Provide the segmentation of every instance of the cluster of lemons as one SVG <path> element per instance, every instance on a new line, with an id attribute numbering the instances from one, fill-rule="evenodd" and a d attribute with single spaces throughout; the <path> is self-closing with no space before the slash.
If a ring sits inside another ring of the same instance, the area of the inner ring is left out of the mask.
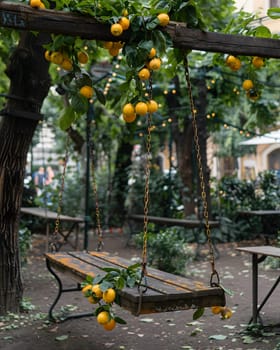
<path id="1" fill-rule="evenodd" d="M 120 36 L 125 30 L 129 29 L 130 25 L 130 21 L 128 17 L 128 13 L 126 9 L 123 12 L 122 17 L 119 18 L 118 22 L 112 24 L 110 30 L 112 35 L 116 37 Z M 116 42 L 109 41 L 103 43 L 103 47 L 108 50 L 109 54 L 114 57 L 118 55 L 124 44 L 124 43 L 120 41 Z"/>
<path id="2" fill-rule="evenodd" d="M 245 91 L 246 91 L 246 95 L 249 99 L 253 100 L 257 100 L 258 99 L 260 95 L 258 90 L 254 83 L 251 79 L 245 79 L 243 82 L 242 86 Z M 238 71 L 241 67 L 242 65 L 241 60 L 237 57 L 232 55 L 228 55 L 226 59 L 226 64 L 230 69 L 234 71 Z M 258 56 L 253 56 L 255 57 L 252 57 L 251 63 L 255 69 L 258 69 L 264 66 L 265 63 L 263 58 Z"/>
<path id="3" fill-rule="evenodd" d="M 136 119 L 137 115 L 143 116 L 149 113 L 155 113 L 158 109 L 158 103 L 154 100 L 151 99 L 147 101 L 140 101 L 134 104 L 130 103 L 126 103 L 123 107 L 122 112 L 124 121 L 128 123 L 133 123 Z M 149 80 L 152 72 L 160 69 L 161 65 L 161 59 L 157 55 L 157 50 L 153 47 L 150 51 L 148 56 L 146 62 L 144 62 L 143 67 L 139 70 L 137 75 L 139 79 L 143 82 Z M 164 26 L 168 25 L 170 19 L 167 13 L 162 13 L 157 16 L 160 25 L 164 27 Z"/>
<path id="4" fill-rule="evenodd" d="M 86 284 L 82 289 L 83 294 L 88 300 L 92 305 L 97 303 L 101 304 L 101 302 L 105 303 L 106 307 L 102 308 L 102 307 L 98 308 L 97 321 L 100 325 L 102 325 L 104 329 L 110 331 L 114 329 L 116 325 L 116 321 L 112 312 L 110 311 L 112 304 L 115 300 L 116 296 L 116 292 L 114 288 L 109 288 L 105 291 L 102 291 L 99 284 L 91 285 L 93 284 Z"/>
<path id="5" fill-rule="evenodd" d="M 231 318 L 232 314 L 232 310 L 229 308 L 225 306 L 212 306 L 211 310 L 213 314 L 218 315 L 220 314 L 222 319 L 227 319 Z"/>
<path id="6" fill-rule="evenodd" d="M 67 71 L 69 71 L 73 70 L 73 59 L 71 59 L 67 53 L 62 50 L 60 51 L 54 51 L 52 52 L 48 50 L 46 50 L 44 55 L 46 60 L 57 65 L 61 68 Z M 85 85 L 81 87 L 79 91 L 81 95 L 88 99 L 91 99 L 94 93 L 94 90 L 92 86 L 88 85 Z M 81 51 L 77 52 L 75 59 L 76 59 L 78 63 L 82 64 L 86 64 L 88 62 L 89 58 L 87 52 L 81 50 Z"/>

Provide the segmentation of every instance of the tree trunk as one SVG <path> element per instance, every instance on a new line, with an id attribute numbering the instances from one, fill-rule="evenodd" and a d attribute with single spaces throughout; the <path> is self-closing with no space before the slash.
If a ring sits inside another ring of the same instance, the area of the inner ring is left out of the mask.
<path id="1" fill-rule="evenodd" d="M 172 128 L 172 137 L 175 143 L 176 147 L 176 152 L 178 165 L 178 169 L 183 185 L 182 199 L 184 207 L 184 212 L 185 216 L 193 214 L 195 206 L 194 200 L 193 165 L 193 130 L 191 120 L 192 119 L 187 116 L 184 117 L 183 125 L 179 122 L 179 118 L 177 114 L 172 111 L 179 110 L 180 104 L 179 98 L 180 94 L 180 84 L 178 78 L 179 77 L 175 77 L 173 83 L 174 83 L 177 94 L 168 94 L 166 98 L 167 102 L 168 108 L 173 119 Z"/>
<path id="2" fill-rule="evenodd" d="M 0 316 L 8 311 L 19 312 L 23 290 L 20 263 L 18 238 L 19 218 L 27 154 L 38 119 L 42 103 L 48 92 L 50 82 L 48 74 L 48 64 L 44 59 L 42 45 L 48 41 L 49 36 L 45 34 L 36 36 L 30 33 L 22 32 L 18 47 L 12 55 L 6 72 L 11 81 L 8 99 L 5 108 L 1 113 L 0 130 Z"/>
<path id="3" fill-rule="evenodd" d="M 109 221 L 111 224 L 118 225 L 122 226 L 124 222 L 126 213 L 125 208 L 125 201 L 127 196 L 128 182 L 128 168 L 131 164 L 131 155 L 133 147 L 131 143 L 128 143 L 122 140 L 118 150 L 115 164 L 116 164 L 114 177 L 113 178 L 113 186 L 110 211 L 109 217 Z"/>

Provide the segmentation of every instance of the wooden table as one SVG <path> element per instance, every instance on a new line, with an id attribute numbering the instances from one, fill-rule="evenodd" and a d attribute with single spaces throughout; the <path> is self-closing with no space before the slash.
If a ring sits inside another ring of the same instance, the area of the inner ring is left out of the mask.
<path id="1" fill-rule="evenodd" d="M 261 220 L 263 232 L 262 235 L 265 238 L 266 244 L 269 244 L 269 238 L 276 236 L 278 229 L 280 229 L 280 226 L 279 226 L 272 224 L 276 219 L 280 218 L 280 210 L 241 210 L 243 211 L 238 211 L 238 214 L 247 218 L 254 217 L 259 217 Z"/>
<path id="2" fill-rule="evenodd" d="M 63 238 L 59 243 L 59 248 L 67 242 L 73 247 L 71 248 L 78 249 L 78 244 L 79 224 L 84 222 L 84 219 L 80 217 L 75 217 L 64 215 L 60 215 L 59 218 L 60 222 L 68 222 L 72 224 L 68 231 L 66 233 L 59 230 L 58 234 Z M 48 251 L 49 239 L 50 222 L 56 222 L 58 214 L 55 212 L 51 211 L 46 208 L 36 207 L 21 207 L 21 213 L 42 218 L 46 221 L 46 251 Z M 75 242 L 74 244 L 68 239 L 70 235 L 74 230 L 75 234 Z"/>
<path id="3" fill-rule="evenodd" d="M 279 276 L 269 291 L 266 296 L 258 307 L 258 264 L 263 261 L 264 261 L 266 257 L 271 256 L 271 257 L 280 258 L 280 248 L 269 246 L 251 246 L 249 247 L 240 247 L 236 250 L 244 252 L 252 254 L 252 317 L 250 322 L 257 323 L 260 318 L 259 313 L 272 294 L 275 289 L 280 281 L 280 274 Z M 277 304 L 276 307 L 280 307 Z"/>

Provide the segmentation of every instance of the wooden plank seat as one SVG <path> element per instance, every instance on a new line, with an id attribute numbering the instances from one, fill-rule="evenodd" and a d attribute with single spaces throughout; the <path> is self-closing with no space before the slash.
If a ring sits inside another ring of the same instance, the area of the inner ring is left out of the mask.
<path id="1" fill-rule="evenodd" d="M 118 304 L 125 309 L 129 310 L 133 315 L 182 310 L 201 307 L 208 307 L 216 305 L 225 305 L 225 298 L 224 291 L 218 287 L 210 287 L 206 286 L 201 282 L 178 276 L 148 267 L 147 282 L 147 289 L 145 293 L 139 293 L 139 288 L 126 288 L 118 292 Z M 116 256 L 112 256 L 105 252 L 71 252 L 45 253 L 47 267 L 57 280 L 59 288 L 57 296 L 50 308 L 49 315 L 49 320 L 56 320 L 52 313 L 63 292 L 72 292 L 81 290 L 80 283 L 85 280 L 87 275 L 94 277 L 98 274 L 101 275 L 105 273 L 102 269 L 105 267 L 126 268 L 132 263 L 120 257 Z M 65 276 L 69 277 L 77 283 L 77 287 L 68 289 L 63 287 L 63 283 L 57 272 L 61 272 Z M 92 315 L 93 313 L 87 314 L 76 314 L 68 316 L 67 319 Z"/>

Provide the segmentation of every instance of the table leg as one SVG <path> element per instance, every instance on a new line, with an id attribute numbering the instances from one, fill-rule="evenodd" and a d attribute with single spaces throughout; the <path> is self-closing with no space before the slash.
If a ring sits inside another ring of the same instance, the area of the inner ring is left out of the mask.
<path id="1" fill-rule="evenodd" d="M 49 221 L 47 221 L 46 224 L 46 252 L 50 251 L 49 250 Z"/>
<path id="2" fill-rule="evenodd" d="M 257 308 L 258 300 L 258 259 L 257 254 L 252 254 L 252 319 L 253 323 L 257 323 L 258 311 L 258 306 Z"/>

